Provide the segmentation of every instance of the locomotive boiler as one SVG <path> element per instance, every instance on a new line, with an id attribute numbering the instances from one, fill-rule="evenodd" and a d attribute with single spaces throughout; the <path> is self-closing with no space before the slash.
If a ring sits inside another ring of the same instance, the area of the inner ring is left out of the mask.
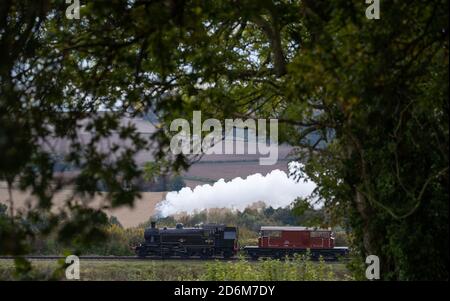
<path id="1" fill-rule="evenodd" d="M 177 224 L 175 228 L 157 228 L 155 222 L 151 222 L 151 227 L 145 229 L 144 236 L 144 242 L 135 248 L 135 252 L 139 257 L 156 256 L 164 258 L 177 257 L 197 257 L 206 258 L 218 256 L 218 257 L 229 258 L 235 255 L 238 249 L 237 243 L 238 235 L 237 228 L 216 224 L 205 224 L 198 227 L 185 228 L 182 224 Z"/>

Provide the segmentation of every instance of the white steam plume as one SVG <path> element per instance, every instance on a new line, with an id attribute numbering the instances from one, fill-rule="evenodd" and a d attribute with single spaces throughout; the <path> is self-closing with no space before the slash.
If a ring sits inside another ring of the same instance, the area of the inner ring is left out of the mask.
<path id="1" fill-rule="evenodd" d="M 315 183 L 309 180 L 301 180 L 297 182 L 287 176 L 285 172 L 277 169 L 264 176 L 258 173 L 249 176 L 245 179 L 238 177 L 226 182 L 222 178 L 212 185 L 207 184 L 198 186 L 193 189 L 186 187 L 177 192 L 170 192 L 166 195 L 166 199 L 157 205 L 157 211 L 162 217 L 181 212 L 193 213 L 194 211 L 212 208 L 229 208 L 242 210 L 256 202 L 261 201 L 274 208 L 284 207 L 290 204 L 298 197 L 308 197 L 316 187 Z"/>

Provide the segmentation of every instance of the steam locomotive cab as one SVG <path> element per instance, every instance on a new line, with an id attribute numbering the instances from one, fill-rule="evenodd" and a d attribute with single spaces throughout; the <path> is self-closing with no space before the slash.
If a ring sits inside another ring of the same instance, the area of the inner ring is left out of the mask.
<path id="1" fill-rule="evenodd" d="M 135 249 L 136 253 L 139 257 L 152 256 L 158 256 L 166 258 L 176 256 L 184 257 L 199 256 L 203 258 L 218 256 L 228 258 L 233 256 L 237 251 L 237 227 L 227 227 L 223 225 L 213 224 L 208 224 L 192 228 L 184 228 L 182 224 L 177 224 L 176 228 L 157 228 L 155 223 L 151 222 L 151 227 L 146 229 L 144 233 L 144 237 L 145 241 Z"/>

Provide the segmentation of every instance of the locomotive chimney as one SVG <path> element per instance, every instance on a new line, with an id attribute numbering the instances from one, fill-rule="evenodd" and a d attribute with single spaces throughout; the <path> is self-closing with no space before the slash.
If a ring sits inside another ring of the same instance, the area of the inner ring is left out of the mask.
<path id="1" fill-rule="evenodd" d="M 151 228 L 154 229 L 156 228 L 156 222 L 152 221 L 151 224 Z"/>

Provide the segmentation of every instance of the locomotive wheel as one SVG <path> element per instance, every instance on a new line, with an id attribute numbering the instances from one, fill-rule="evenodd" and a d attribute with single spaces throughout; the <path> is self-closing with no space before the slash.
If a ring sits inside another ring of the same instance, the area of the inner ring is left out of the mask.
<path id="1" fill-rule="evenodd" d="M 281 252 L 275 252 L 272 256 L 273 259 L 282 259 L 283 257 Z"/>
<path id="2" fill-rule="evenodd" d="M 209 250 L 205 249 L 203 249 L 200 254 L 200 258 L 205 259 L 209 258 L 210 257 L 210 253 Z"/>
<path id="3" fill-rule="evenodd" d="M 140 248 L 137 254 L 139 258 L 145 258 L 147 254 L 146 250 L 141 248 L 141 250 Z"/>
<path id="4" fill-rule="evenodd" d="M 190 252 L 188 251 L 184 252 L 183 251 L 180 255 L 181 258 L 189 258 L 190 256 Z"/>
<path id="5" fill-rule="evenodd" d="M 226 259 L 228 259 L 232 257 L 233 256 L 232 252 L 226 251 L 224 252 L 223 253 L 223 257 Z"/>

